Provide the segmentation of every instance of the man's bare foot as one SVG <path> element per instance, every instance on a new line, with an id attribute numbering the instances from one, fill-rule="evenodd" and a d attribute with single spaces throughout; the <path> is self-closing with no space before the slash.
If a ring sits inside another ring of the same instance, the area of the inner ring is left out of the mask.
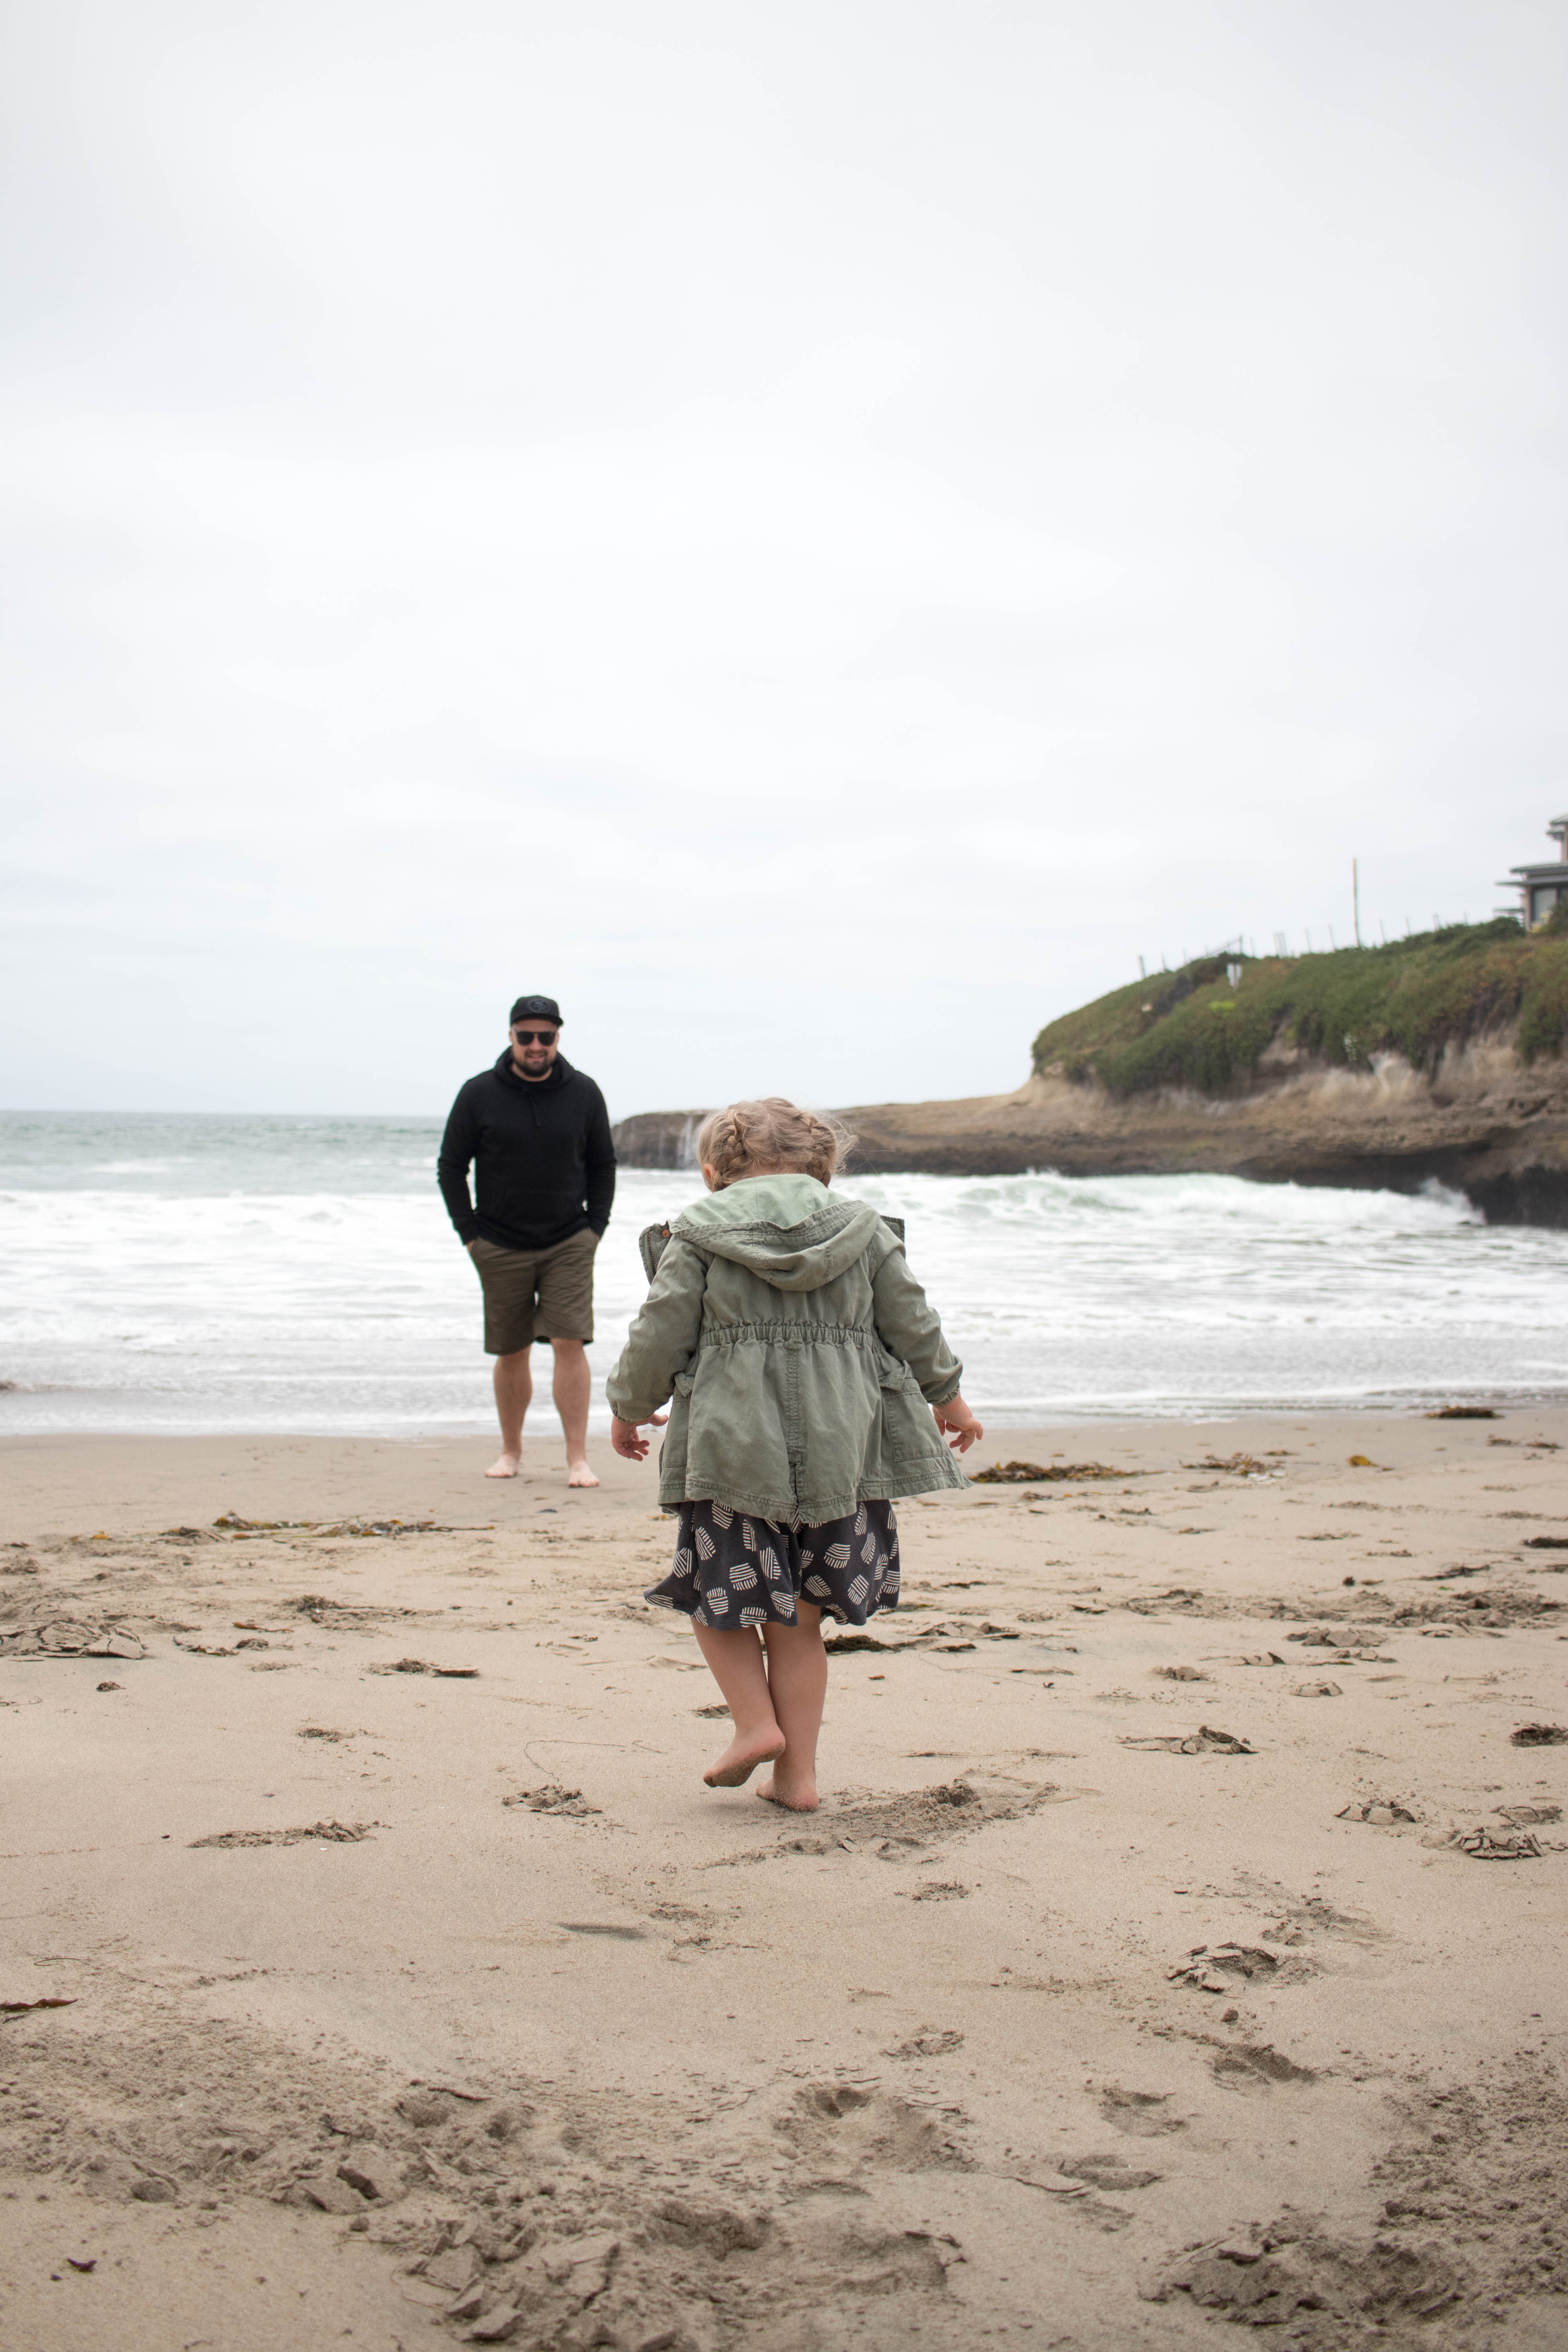
<path id="1" fill-rule="evenodd" d="M 737 1787 L 744 1784 L 759 1766 L 772 1761 L 782 1753 L 785 1744 L 784 1733 L 774 1727 L 769 1730 L 754 1733 L 744 1738 L 738 1733 L 721 1759 L 702 1774 L 705 1783 L 711 1787 Z"/>
<path id="2" fill-rule="evenodd" d="M 576 1461 L 569 1463 L 567 1482 L 568 1487 L 578 1488 L 596 1487 L 601 1484 L 584 1458 Z"/>
<path id="3" fill-rule="evenodd" d="M 521 1465 L 521 1454 L 503 1450 L 484 1475 L 490 1478 L 510 1478 L 517 1475 Z"/>
<path id="4" fill-rule="evenodd" d="M 799 1772 L 781 1764 L 758 1786 L 756 1793 L 759 1798 L 789 1810 L 808 1811 L 818 1809 L 819 1799 L 815 1774 Z"/>

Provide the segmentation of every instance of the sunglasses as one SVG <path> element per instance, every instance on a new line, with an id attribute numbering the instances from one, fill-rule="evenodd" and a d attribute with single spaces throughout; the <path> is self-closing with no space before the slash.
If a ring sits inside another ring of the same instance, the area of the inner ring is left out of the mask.
<path id="1" fill-rule="evenodd" d="M 519 1044 L 535 1043 L 548 1045 L 555 1041 L 558 1031 L 552 1028 L 538 1030 L 518 1027 L 510 1033 Z"/>

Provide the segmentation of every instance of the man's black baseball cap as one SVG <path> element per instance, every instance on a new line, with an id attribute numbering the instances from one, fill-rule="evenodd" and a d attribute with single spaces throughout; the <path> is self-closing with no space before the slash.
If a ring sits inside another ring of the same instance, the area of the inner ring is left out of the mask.
<path id="1" fill-rule="evenodd" d="M 553 998 L 542 994 L 522 995 L 514 1003 L 509 1016 L 509 1025 L 515 1024 L 519 1020 L 529 1018 L 550 1021 L 562 1026 L 563 1018 L 558 1005 Z"/>

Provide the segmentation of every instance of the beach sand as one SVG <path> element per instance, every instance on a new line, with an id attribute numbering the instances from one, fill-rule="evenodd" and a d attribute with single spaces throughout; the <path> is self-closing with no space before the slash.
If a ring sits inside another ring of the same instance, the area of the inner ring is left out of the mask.
<path id="1" fill-rule="evenodd" d="M 1110 1463 L 1115 1477 L 988 1486 L 901 1507 L 907 1604 L 832 1663 L 820 1813 L 794 1818 L 699 1778 L 726 1735 L 688 1627 L 640 1601 L 669 1557 L 653 1476 L 594 1448 L 604 1487 L 569 1495 L 542 1441 L 513 1486 L 486 1483 L 487 1442 L 58 1438 L 1 1447 L 0 1720 L 7 1748 L 4 2000 L 0 2033 L 0 2341 L 37 2352 L 413 2350 L 461 2340 L 689 2352 L 1189 2346 L 1233 2318 L 1277 2320 L 1276 2343 L 1560 2346 L 1568 2334 L 1563 1996 L 1568 1746 L 1515 1743 L 1521 1726 L 1568 1724 L 1568 1551 L 1526 1546 L 1568 1530 L 1568 1414 L 1517 1408 L 1493 1423 L 1333 1417 L 1005 1433 L 969 1459 Z M 63 1622 L 130 1629 L 145 1656 L 45 1654 L 28 1630 Z M 222 1517 L 434 1522 L 425 1533 L 215 1528 Z M 1540 1849 L 1486 1860 L 1450 1838 L 1479 1831 Z"/>

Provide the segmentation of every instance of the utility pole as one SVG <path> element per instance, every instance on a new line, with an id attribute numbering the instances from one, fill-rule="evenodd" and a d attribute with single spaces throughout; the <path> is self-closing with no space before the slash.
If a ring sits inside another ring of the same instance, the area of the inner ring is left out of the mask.
<path id="1" fill-rule="evenodd" d="M 1352 897 L 1353 924 L 1356 945 L 1359 949 L 1363 945 L 1359 919 L 1359 874 L 1358 860 L 1352 857 Z"/>

